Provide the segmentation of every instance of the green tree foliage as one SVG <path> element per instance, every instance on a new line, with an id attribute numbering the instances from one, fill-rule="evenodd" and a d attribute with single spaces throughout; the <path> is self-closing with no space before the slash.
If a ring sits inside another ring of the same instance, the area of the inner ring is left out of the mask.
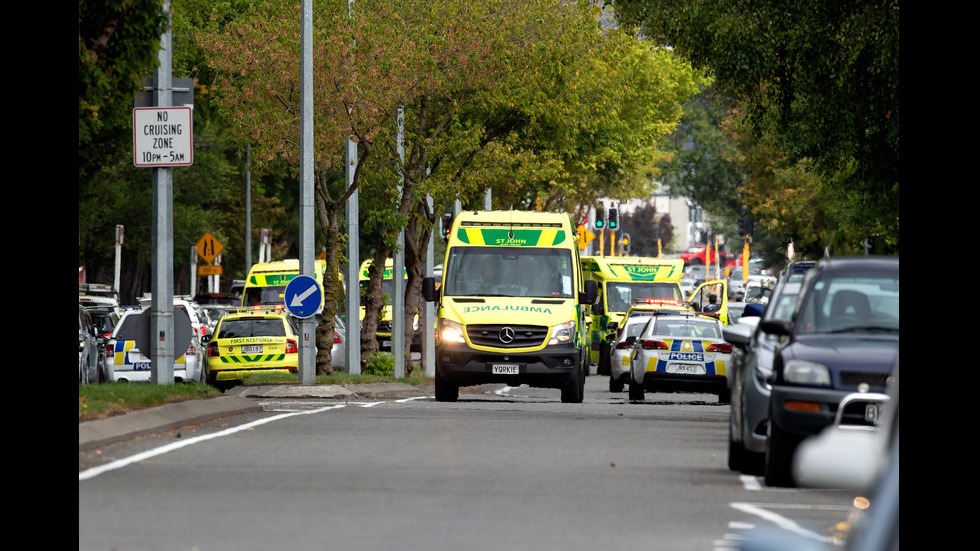
<path id="1" fill-rule="evenodd" d="M 792 162 L 801 162 L 822 181 L 820 201 L 838 229 L 834 237 L 823 235 L 822 242 L 835 241 L 845 250 L 866 237 L 873 240 L 879 251 L 898 252 L 899 150 L 899 4 L 897 0 L 853 0 L 838 2 L 769 0 L 749 3 L 730 0 L 614 0 L 618 20 L 641 27 L 644 33 L 660 44 L 668 44 L 699 67 L 710 68 L 720 91 L 745 103 L 746 125 L 753 138 Z"/>
<path id="2" fill-rule="evenodd" d="M 651 50 L 626 33 L 601 33 L 593 4 L 552 0 L 431 3 L 419 0 L 396 3 L 358 0 L 349 15 L 347 1 L 323 0 L 314 4 L 314 110 L 317 205 L 329 261 L 341 262 L 341 238 L 337 222 L 349 194 L 356 188 L 364 192 L 365 227 L 376 231 L 374 259 L 379 265 L 391 252 L 398 231 L 407 228 L 406 259 L 410 277 L 405 316 L 412 317 L 417 306 L 424 247 L 438 213 L 458 197 L 468 204 L 490 186 L 496 197 L 510 195 L 523 202 L 560 188 L 552 206 L 572 205 L 593 193 L 578 187 L 618 186 L 619 195 L 642 191 L 642 179 L 635 176 L 658 159 L 657 139 L 669 132 L 679 116 L 679 105 L 697 89 L 698 76 L 669 52 Z M 197 40 L 212 61 L 217 105 L 230 121 L 238 138 L 253 142 L 257 159 L 265 163 L 281 158 L 295 164 L 298 160 L 299 42 L 298 12 L 292 3 L 271 0 L 254 5 L 249 12 L 223 26 L 209 26 Z M 377 348 L 373 333 L 381 303 L 379 277 L 372 281 L 362 333 L 362 362 Z M 358 161 L 350 191 L 343 187 L 342 146 L 349 135 L 358 143 Z M 404 161 L 397 154 L 395 119 L 400 108 L 404 110 Z M 327 269 L 324 284 L 329 298 L 337 270 Z M 325 323 L 332 323 L 333 304 L 327 301 Z M 434 211 L 423 198 L 434 197 Z"/>
<path id="3" fill-rule="evenodd" d="M 111 155 L 117 143 L 124 138 L 130 128 L 120 124 L 119 112 L 126 113 L 132 108 L 132 101 L 143 84 L 143 79 L 156 65 L 160 38 L 166 28 L 167 19 L 161 0 L 79 0 L 79 104 L 79 176 L 105 165 L 103 158 Z"/>

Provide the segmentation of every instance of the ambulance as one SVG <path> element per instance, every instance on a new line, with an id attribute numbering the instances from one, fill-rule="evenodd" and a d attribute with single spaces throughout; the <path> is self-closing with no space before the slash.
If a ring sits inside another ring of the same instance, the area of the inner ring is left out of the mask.
<path id="1" fill-rule="evenodd" d="M 662 310 L 674 310 L 678 312 L 702 311 L 702 304 L 692 304 L 691 298 L 685 295 L 680 283 L 684 268 L 684 260 L 676 258 L 636 257 L 582 257 L 582 268 L 585 276 L 597 282 L 599 298 L 592 310 L 591 361 L 597 364 L 597 374 L 610 375 L 611 348 L 616 340 L 616 330 L 622 323 L 624 315 L 631 306 L 644 303 Z M 704 291 L 709 283 L 720 284 L 724 282 L 712 281 L 698 287 L 692 295 L 707 301 Z"/>
<path id="2" fill-rule="evenodd" d="M 284 308 L 284 295 L 286 287 L 291 280 L 299 275 L 299 262 L 296 258 L 286 260 L 254 264 L 250 270 L 243 289 L 241 307 L 275 307 Z M 326 260 L 315 260 L 313 278 L 322 286 L 322 279 L 326 269 Z M 323 304 L 323 299 L 321 299 L 320 311 L 322 312 Z M 320 292 L 322 298 L 324 293 Z"/>
<path id="3" fill-rule="evenodd" d="M 453 221 L 448 239 L 441 284 L 437 289 L 435 277 L 423 280 L 423 298 L 437 305 L 435 394 L 437 401 L 453 402 L 459 398 L 459 387 L 487 383 L 561 389 L 561 402 L 582 403 L 584 396 L 584 383 L 589 363 L 589 311 L 597 295 L 596 282 L 583 276 L 573 224 L 566 214 L 516 211 L 479 211 L 459 213 Z"/>

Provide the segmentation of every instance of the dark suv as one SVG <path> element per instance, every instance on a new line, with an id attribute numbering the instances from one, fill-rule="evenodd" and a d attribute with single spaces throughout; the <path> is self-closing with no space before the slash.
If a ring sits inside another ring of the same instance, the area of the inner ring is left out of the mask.
<path id="1" fill-rule="evenodd" d="M 899 258 L 862 256 L 822 259 L 804 278 L 800 296 L 791 320 L 772 319 L 761 322 L 760 328 L 767 333 L 785 337 L 774 358 L 765 462 L 765 481 L 770 486 L 792 486 L 792 459 L 798 445 L 806 437 L 817 434 L 833 423 L 839 402 L 845 394 L 858 391 L 884 392 L 899 352 Z"/>

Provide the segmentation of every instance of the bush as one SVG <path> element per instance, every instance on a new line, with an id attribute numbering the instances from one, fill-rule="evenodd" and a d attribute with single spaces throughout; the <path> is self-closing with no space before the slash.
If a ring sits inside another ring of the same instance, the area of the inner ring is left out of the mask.
<path id="1" fill-rule="evenodd" d="M 374 352 L 364 368 L 366 372 L 381 376 L 392 376 L 394 373 L 395 362 L 393 356 L 382 352 Z"/>

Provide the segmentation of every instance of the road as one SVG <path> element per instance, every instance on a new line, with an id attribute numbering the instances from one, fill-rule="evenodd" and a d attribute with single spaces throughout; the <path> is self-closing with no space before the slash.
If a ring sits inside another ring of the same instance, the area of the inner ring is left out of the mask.
<path id="1" fill-rule="evenodd" d="M 589 376 L 583 404 L 563 404 L 555 390 L 488 386 L 465 390 L 458 403 L 438 403 L 430 396 L 347 400 L 282 400 L 265 402 L 261 413 L 237 416 L 101 448 L 80 459 L 79 504 L 79 550 L 417 549 L 434 550 L 482 549 L 585 550 L 646 549 L 677 551 L 729 550 L 751 528 L 777 526 L 826 542 L 853 513 L 854 493 L 837 490 L 770 489 L 753 477 L 742 477 L 726 469 L 728 408 L 708 394 L 652 394 L 641 405 L 626 402 L 626 393 L 609 394 L 604 377 Z"/>

